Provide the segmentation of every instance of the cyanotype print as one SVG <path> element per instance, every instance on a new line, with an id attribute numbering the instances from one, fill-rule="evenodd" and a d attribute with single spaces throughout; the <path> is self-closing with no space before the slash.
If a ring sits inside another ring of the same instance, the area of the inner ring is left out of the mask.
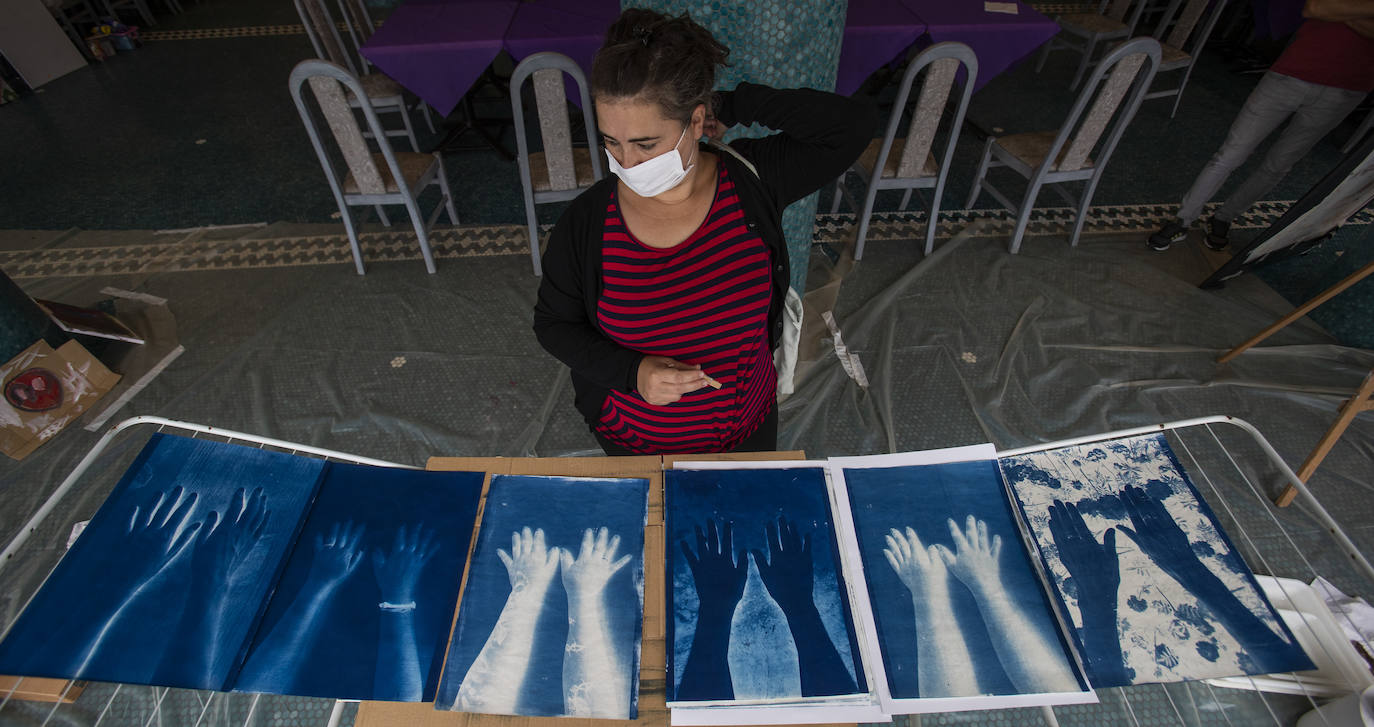
<path id="1" fill-rule="evenodd" d="M 0 647 L 0 673 L 223 690 L 272 586 L 282 558 L 291 546 L 300 519 L 314 492 L 325 462 L 255 448 L 155 434 L 14 625 Z"/>
<path id="2" fill-rule="evenodd" d="M 471 472 L 432 472 L 331 463 L 300 533 L 298 544 L 290 555 L 234 687 L 238 691 L 370 700 L 423 701 L 434 695 L 485 475 Z"/>
<path id="3" fill-rule="evenodd" d="M 666 473 L 665 510 L 668 598 L 668 702 L 771 702 L 866 693 L 867 689 L 839 560 L 823 468 L 810 467 L 783 469 L 671 470 Z"/>
<path id="4" fill-rule="evenodd" d="M 1094 686 L 1105 687 L 1309 669 L 1313 666 L 1262 594 L 1251 573 L 1180 466 L 1162 433 L 1036 453 L 1002 460 L 1002 470 L 1029 525 L 1053 587 L 1071 621 L 1074 635 Z"/>
<path id="5" fill-rule="evenodd" d="M 1072 659 L 1020 535 L 994 460 L 984 460 L 898 467 L 847 468 L 843 470 L 890 694 L 895 699 L 940 698 L 1085 692 L 1087 686 Z"/>
<path id="6" fill-rule="evenodd" d="M 648 480 L 510 476 L 493 477 L 435 708 L 493 714 L 631 719 L 636 718 L 643 603 L 644 533 L 647 514 Z"/>

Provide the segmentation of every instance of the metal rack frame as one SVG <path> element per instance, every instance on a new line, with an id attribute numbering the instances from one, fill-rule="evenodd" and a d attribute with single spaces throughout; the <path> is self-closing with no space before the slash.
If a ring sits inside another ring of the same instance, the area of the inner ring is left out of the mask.
<path id="1" fill-rule="evenodd" d="M 1264 507 L 1270 521 L 1296 551 L 1311 574 L 1318 575 L 1314 566 L 1297 546 L 1263 489 L 1251 479 L 1218 435 L 1216 427 L 1223 425 L 1241 430 L 1255 442 L 1286 485 L 1291 485 L 1349 562 L 1364 577 L 1374 584 L 1374 567 L 1312 493 L 1256 428 L 1243 420 L 1227 416 L 1210 416 L 1090 435 L 997 452 L 1000 458 L 1153 433 L 1165 433 L 1181 444 L 1180 460 L 1192 461 L 1192 468 L 1186 467 L 1203 497 L 1227 515 L 1237 530 L 1232 534 L 1256 555 L 1261 572 L 1275 573 L 1211 475 L 1202 468 L 1182 430 L 1202 430 L 1207 439 L 1193 442 L 1193 447 L 1212 442 L 1222 451 L 1239 478 Z M 289 453 L 368 465 L 416 468 L 391 462 L 235 431 L 152 416 L 131 417 L 114 426 L 96 443 L 0 553 L 0 572 L 121 433 L 153 426 L 156 432 L 175 429 L 194 438 L 205 435 L 227 442 L 276 448 Z M 1130 693 L 1156 687 L 1163 690 L 1180 724 L 1190 724 L 1163 684 L 1109 690 L 1119 698 L 1129 723 L 1137 727 L 1142 724 L 1131 704 Z M 161 720 L 161 706 L 171 688 L 151 687 L 154 705 L 145 726 Z M 1249 681 L 1276 724 L 1283 723 L 1254 679 Z M 116 686 L 94 724 L 100 725 L 125 685 Z M 203 701 L 196 727 L 203 722 L 216 698 L 223 693 L 213 691 Z M 339 723 L 347 700 L 335 700 L 328 724 L 333 727 Z M 1044 723 L 1056 727 L 1059 723 L 1053 708 L 1045 707 L 1039 710 Z M 261 695 L 254 695 L 242 724 L 248 725 L 254 717 Z M 0 698 L 0 712 L 10 702 L 22 679 Z M 63 704 L 60 697 L 41 724 L 48 725 Z M 1301 690 L 1315 708 L 1320 697 Z M 1208 692 L 1214 694 L 1212 684 L 1203 682 Z M 1228 725 L 1231 717 L 1221 713 Z"/>

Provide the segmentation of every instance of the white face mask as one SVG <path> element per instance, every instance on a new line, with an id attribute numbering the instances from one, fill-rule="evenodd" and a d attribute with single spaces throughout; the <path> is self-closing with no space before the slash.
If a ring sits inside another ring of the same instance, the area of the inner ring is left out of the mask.
<path id="1" fill-rule="evenodd" d="M 606 155 L 610 169 L 634 192 L 643 197 L 654 197 L 678 186 L 694 166 L 695 144 L 693 149 L 692 162 L 685 169 L 676 147 L 685 138 L 686 126 L 674 147 L 664 153 L 640 163 L 628 169 L 622 167 L 606 149 Z"/>

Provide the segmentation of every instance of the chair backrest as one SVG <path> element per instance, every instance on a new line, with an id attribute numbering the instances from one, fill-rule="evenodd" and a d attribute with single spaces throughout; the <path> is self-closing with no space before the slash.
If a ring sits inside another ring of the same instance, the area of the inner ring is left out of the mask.
<path id="1" fill-rule="evenodd" d="M 299 15 L 318 58 L 342 66 L 355 75 L 360 72 L 355 64 L 343 41 L 333 17 L 324 0 L 294 0 Z"/>
<path id="2" fill-rule="evenodd" d="M 1163 15 L 1153 34 L 1162 43 L 1195 55 L 1210 34 L 1226 4 L 1226 0 L 1174 0 Z M 1214 9 L 1202 26 L 1198 25 L 1209 5 Z"/>
<path id="3" fill-rule="evenodd" d="M 338 0 L 340 12 L 352 41 L 352 50 L 358 54 L 360 73 L 368 73 L 371 69 L 371 65 L 361 51 L 362 47 L 371 37 L 376 27 L 373 22 L 364 0 Z"/>
<path id="4" fill-rule="evenodd" d="M 313 146 L 341 206 L 343 201 L 342 171 L 350 172 L 361 194 L 387 194 L 382 170 L 376 162 L 360 127 L 348 97 L 355 99 L 388 167 L 392 179 L 403 180 L 396 159 L 375 111 L 356 77 L 343 67 L 325 60 L 310 59 L 299 63 L 290 73 L 289 88 Z M 326 126 L 343 162 L 342 168 L 326 146 L 323 130 Z M 317 108 L 312 108 L 305 95 L 305 86 L 309 86 Z"/>
<path id="5" fill-rule="evenodd" d="M 896 178 L 915 178 L 926 176 L 922 170 L 934 144 L 937 131 L 948 109 L 950 95 L 958 70 L 962 67 L 967 74 L 954 111 L 950 136 L 938 168 L 947 169 L 977 76 L 978 66 L 976 55 L 970 46 L 955 42 L 941 42 L 929 47 L 910 63 L 903 76 L 875 165 L 875 174 L 881 176 L 903 116 L 912 87 L 917 77 L 923 75 L 921 87 L 907 130 L 905 143 L 897 165 Z"/>
<path id="6" fill-rule="evenodd" d="M 1110 0 L 1110 5 L 1106 7 L 1104 15 L 1127 25 L 1128 29 L 1128 35 L 1134 35 L 1136 27 L 1145 10 L 1149 4 L 1149 0 Z"/>
<path id="7" fill-rule="evenodd" d="M 580 98 L 592 171 L 596 181 L 604 178 L 604 169 L 595 139 L 597 127 L 585 77 L 580 67 L 569 57 L 555 52 L 540 52 L 527 57 L 518 64 L 511 76 L 510 87 L 522 181 L 527 187 L 530 183 L 528 143 L 526 137 L 521 90 L 525 81 L 532 77 L 538 118 L 551 191 L 568 191 L 578 188 L 572 148 L 572 137 L 568 114 L 564 74 L 572 77 L 576 84 Z"/>
<path id="8" fill-rule="evenodd" d="M 1079 95 L 1065 123 L 1054 142 L 1046 161 L 1051 163 L 1058 157 L 1058 164 L 1051 167 L 1054 171 L 1065 172 L 1081 170 L 1088 164 L 1089 156 L 1110 124 L 1111 130 L 1092 163 L 1099 168 L 1105 165 L 1126 127 L 1131 121 L 1152 81 L 1160 61 L 1161 49 L 1158 41 L 1150 37 L 1138 37 L 1119 46 L 1101 61 Z"/>

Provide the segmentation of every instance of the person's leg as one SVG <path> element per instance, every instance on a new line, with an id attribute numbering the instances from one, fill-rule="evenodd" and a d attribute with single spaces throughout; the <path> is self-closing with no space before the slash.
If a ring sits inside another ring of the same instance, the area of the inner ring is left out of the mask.
<path id="1" fill-rule="evenodd" d="M 1229 223 L 1245 211 L 1284 177 L 1299 160 L 1358 105 L 1365 95 L 1358 91 L 1308 84 L 1307 101 L 1294 112 L 1291 120 L 1267 153 L 1260 166 L 1233 192 L 1216 212 L 1215 217 L 1223 222 Z"/>
<path id="2" fill-rule="evenodd" d="M 1268 71 L 1252 92 L 1234 120 L 1222 145 L 1203 168 L 1184 197 L 1178 213 L 1179 220 L 1185 225 L 1190 224 L 1200 216 L 1204 207 L 1230 174 L 1248 158 L 1258 144 L 1301 105 L 1305 93 L 1312 84 Z"/>

